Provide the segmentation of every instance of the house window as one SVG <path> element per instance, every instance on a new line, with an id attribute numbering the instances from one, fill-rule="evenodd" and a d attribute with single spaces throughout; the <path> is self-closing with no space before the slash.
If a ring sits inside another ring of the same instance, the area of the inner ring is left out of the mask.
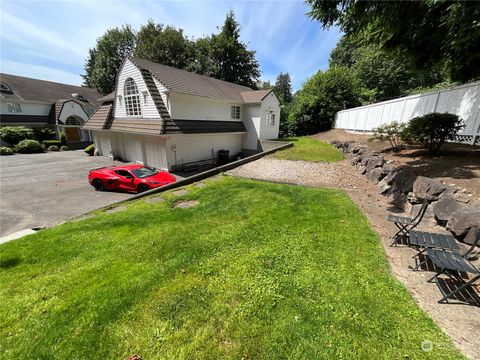
<path id="1" fill-rule="evenodd" d="M 0 92 L 4 93 L 13 94 L 13 92 L 10 87 L 6 84 L 4 83 L 0 83 Z"/>
<path id="2" fill-rule="evenodd" d="M 13 113 L 18 113 L 22 112 L 21 105 L 18 103 L 7 103 L 8 111 L 8 112 Z"/>
<path id="3" fill-rule="evenodd" d="M 234 119 L 240 119 L 240 106 L 231 106 L 231 118 Z"/>
<path id="4" fill-rule="evenodd" d="M 267 121 L 267 125 L 272 126 L 276 125 L 275 124 L 275 113 L 271 112 L 269 112 L 266 117 Z"/>
<path id="5" fill-rule="evenodd" d="M 132 78 L 128 78 L 125 82 L 124 91 L 125 104 L 126 108 L 126 112 L 127 116 L 140 116 L 141 112 L 139 96 L 138 90 L 134 80 Z"/>

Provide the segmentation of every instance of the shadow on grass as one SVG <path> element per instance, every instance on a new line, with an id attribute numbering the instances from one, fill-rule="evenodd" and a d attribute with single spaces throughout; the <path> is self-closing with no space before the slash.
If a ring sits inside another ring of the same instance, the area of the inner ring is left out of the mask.
<path id="1" fill-rule="evenodd" d="M 18 257 L 13 257 L 15 258 L 4 259 L 0 259 L 0 268 L 3 269 L 9 269 L 14 267 L 21 263 L 21 259 Z"/>

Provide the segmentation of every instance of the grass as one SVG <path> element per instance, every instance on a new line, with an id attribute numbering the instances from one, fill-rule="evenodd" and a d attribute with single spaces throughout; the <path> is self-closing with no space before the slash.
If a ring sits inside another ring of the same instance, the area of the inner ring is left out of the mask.
<path id="1" fill-rule="evenodd" d="M 321 141 L 311 137 L 293 137 L 282 139 L 283 140 L 293 142 L 293 147 L 277 152 L 270 156 L 278 159 L 287 160 L 299 160 L 315 162 L 335 162 L 343 159 L 342 153 L 336 148 L 327 142 Z"/>
<path id="2" fill-rule="evenodd" d="M 407 292 L 392 275 L 377 237 L 361 213 L 343 192 L 222 177 L 203 188 L 188 187 L 189 193 L 180 198 L 200 201 L 196 207 L 185 209 L 171 207 L 179 198 L 169 193 L 162 194 L 166 202 L 151 204 L 140 200 L 128 204 L 125 210 L 108 214 L 99 211 L 95 217 L 77 222 L 70 222 L 0 246 L 0 352 L 1 359 L 124 359 L 135 353 L 146 359 L 208 358 L 375 359 L 424 358 L 447 359 L 462 358 L 450 341 L 426 314 L 421 311 Z M 419 348 L 424 338 L 442 346 L 427 353 Z"/>

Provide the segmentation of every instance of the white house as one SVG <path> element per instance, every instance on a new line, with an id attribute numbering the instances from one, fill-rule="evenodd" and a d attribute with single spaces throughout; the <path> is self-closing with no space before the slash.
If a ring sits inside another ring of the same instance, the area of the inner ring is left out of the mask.
<path id="1" fill-rule="evenodd" d="M 239 153 L 249 154 L 260 150 L 260 140 L 277 138 L 279 129 L 280 107 L 278 99 L 272 90 L 257 90 L 212 78 L 133 57 L 125 59 L 117 76 L 117 83 L 115 91 L 105 98 L 101 106 L 82 127 L 92 132 L 95 145 L 100 155 L 117 157 L 127 161 L 137 161 L 153 167 L 173 170 L 180 168 L 184 165 L 218 157 L 218 150 L 229 150 L 230 156 L 234 156 Z"/>
<path id="2" fill-rule="evenodd" d="M 7 74 L 0 74 L 0 120 L 2 126 L 51 127 L 57 130 L 57 132 L 64 131 L 69 142 L 92 141 L 89 131 L 80 128 L 94 112 L 100 104 L 101 94 L 91 88 L 53 82 Z"/>

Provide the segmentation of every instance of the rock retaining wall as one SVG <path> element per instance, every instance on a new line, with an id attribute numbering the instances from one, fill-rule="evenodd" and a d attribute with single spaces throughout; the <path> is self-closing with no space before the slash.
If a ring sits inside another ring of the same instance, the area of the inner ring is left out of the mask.
<path id="1" fill-rule="evenodd" d="M 353 166 L 370 181 L 377 184 L 379 192 L 386 197 L 393 210 L 410 212 L 416 214 L 423 200 L 428 199 L 429 207 L 422 221 L 432 225 L 437 224 L 447 228 L 458 240 L 471 245 L 480 232 L 480 206 L 471 206 L 471 194 L 464 189 L 459 189 L 424 176 L 416 176 L 409 167 L 395 167 L 391 161 L 385 159 L 381 154 L 371 151 L 364 145 L 348 142 L 335 140 L 330 143 L 342 151 Z"/>

